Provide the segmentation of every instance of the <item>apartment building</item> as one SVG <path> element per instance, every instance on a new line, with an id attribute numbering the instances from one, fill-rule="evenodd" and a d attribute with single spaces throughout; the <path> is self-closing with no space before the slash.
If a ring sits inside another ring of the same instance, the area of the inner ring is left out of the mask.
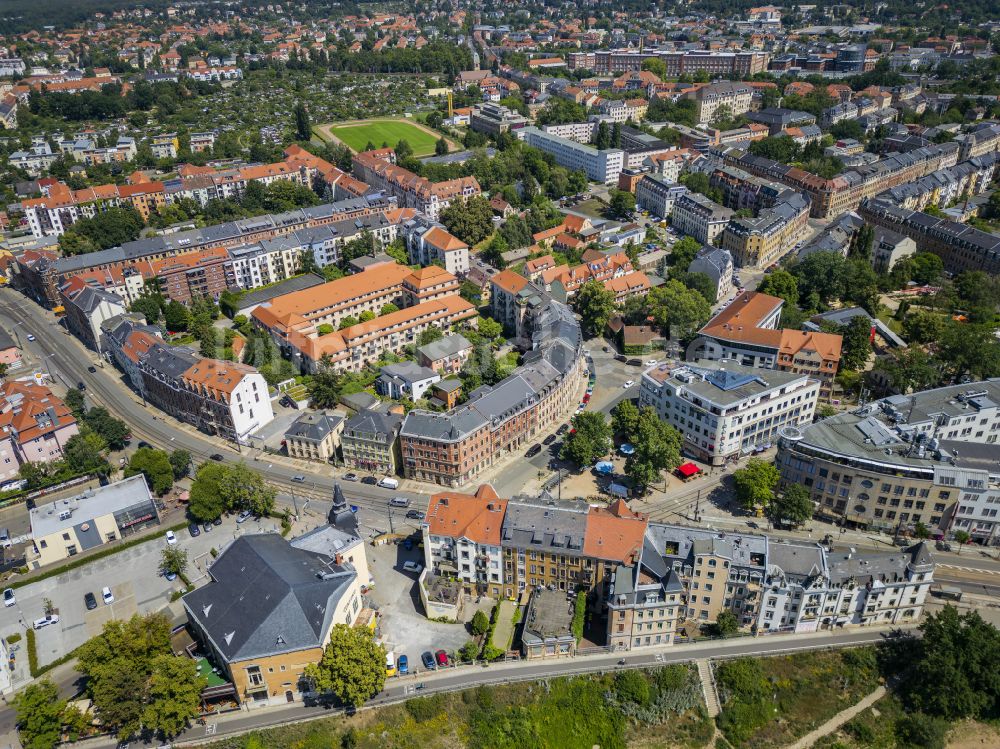
<path id="1" fill-rule="evenodd" d="M 715 302 L 728 298 L 734 290 L 733 279 L 734 269 L 733 258 L 728 250 L 704 245 L 699 251 L 686 270 L 690 273 L 701 273 L 707 276 L 712 282 L 715 292 Z"/>
<path id="2" fill-rule="evenodd" d="M 725 359 L 732 360 L 742 365 L 805 374 L 819 381 L 821 399 L 830 399 L 841 355 L 842 337 L 836 334 L 778 328 L 784 300 L 755 292 L 744 292 L 712 318 L 698 333 L 687 349 L 685 358 L 689 361 L 701 359 L 717 361 Z"/>
<path id="3" fill-rule="evenodd" d="M 243 364 L 199 357 L 188 347 L 167 345 L 157 337 L 140 328 L 105 336 L 109 352 L 116 361 L 125 361 L 125 371 L 136 378 L 132 381 L 144 399 L 162 410 L 208 434 L 218 435 L 224 439 L 242 442 L 251 434 L 272 421 L 274 416 L 267 385 L 263 377 L 252 367 Z"/>
<path id="4" fill-rule="evenodd" d="M 679 198 L 687 193 L 687 188 L 683 186 L 654 175 L 644 175 L 636 185 L 635 191 L 637 208 L 648 211 L 652 215 L 661 219 L 669 218 L 673 212 L 674 205 Z"/>
<path id="5" fill-rule="evenodd" d="M 978 542 L 990 542 L 995 536 L 1000 450 L 996 443 L 1000 432 L 1000 380 L 994 379 L 885 398 L 805 427 L 783 429 L 779 437 L 777 462 L 784 484 L 799 483 L 810 490 L 819 514 L 864 527 L 914 529 L 918 522 L 941 533 L 965 529 Z"/>
<path id="6" fill-rule="evenodd" d="M 581 122 L 561 123 L 540 126 L 540 129 L 547 134 L 575 141 L 584 144 L 589 144 L 593 139 L 601 120 L 597 118 Z"/>
<path id="7" fill-rule="evenodd" d="M 591 146 L 572 140 L 554 135 L 533 127 L 524 130 L 527 144 L 552 155 L 557 163 L 572 171 L 581 170 L 587 174 L 588 179 L 604 184 L 615 185 L 624 166 L 624 150 L 615 148 L 599 150 Z"/>
<path id="8" fill-rule="evenodd" d="M 91 349 L 100 353 L 101 349 L 101 326 L 108 320 L 126 312 L 126 304 L 124 299 L 114 293 L 88 284 L 79 277 L 75 277 L 61 287 L 60 292 L 62 296 L 66 324 L 69 330 Z"/>
<path id="9" fill-rule="evenodd" d="M 720 465 L 777 441 L 778 430 L 785 426 L 805 425 L 811 422 L 819 393 L 819 382 L 804 374 L 742 366 L 731 361 L 696 361 L 685 364 L 663 363 L 646 371 L 641 378 L 639 404 L 655 408 L 661 419 L 675 427 L 682 434 L 686 451 L 712 465 Z"/>
<path id="10" fill-rule="evenodd" d="M 54 395 L 47 386 L 27 381 L 7 380 L 0 387 L 0 482 L 0 486 L 18 479 L 20 466 L 26 463 L 46 463 L 61 460 L 67 441 L 80 432 L 75 418 L 61 399 Z"/>
<path id="11" fill-rule="evenodd" d="M 792 249 L 808 228 L 809 202 L 804 194 L 787 189 L 772 206 L 763 210 L 754 218 L 732 218 L 722 231 L 720 245 L 730 252 L 737 266 L 745 268 L 765 268 L 778 260 Z"/>
<path id="12" fill-rule="evenodd" d="M 399 471 L 400 461 L 399 437 L 400 426 L 403 420 L 403 407 L 397 404 L 381 404 L 362 410 L 346 421 L 341 436 L 341 447 L 345 465 L 351 468 L 388 476 L 396 475 Z"/>
<path id="13" fill-rule="evenodd" d="M 223 292 L 236 285 L 229 261 L 230 257 L 228 248 L 223 247 L 205 248 L 197 253 L 188 253 L 151 261 L 148 265 L 149 277 L 157 279 L 164 294 L 167 298 L 187 304 L 198 298 L 210 298 L 217 301 Z"/>
<path id="14" fill-rule="evenodd" d="M 957 136 L 956 140 L 960 143 L 960 158 L 964 160 L 997 152 L 1000 148 L 1000 126 L 996 123 L 981 123 L 975 125 L 968 131 Z"/>
<path id="15" fill-rule="evenodd" d="M 753 93 L 752 87 L 745 83 L 735 83 L 728 80 L 700 87 L 685 97 L 695 100 L 696 106 L 696 113 L 698 124 L 707 124 L 712 122 L 716 117 L 724 112 L 728 112 L 728 117 L 733 118 L 745 113 L 750 110 Z"/>
<path id="16" fill-rule="evenodd" d="M 424 541 L 424 566 L 437 575 L 454 576 L 460 580 L 467 593 L 489 596 L 499 600 L 502 594 L 504 561 L 501 549 L 501 531 L 508 501 L 499 497 L 491 486 L 484 484 L 473 494 L 445 492 L 432 495 L 421 529 Z"/>
<path id="17" fill-rule="evenodd" d="M 145 222 L 153 211 L 166 203 L 163 183 L 153 182 L 136 185 L 106 185 L 74 191 L 63 183 L 58 182 L 45 188 L 43 197 L 27 199 L 21 203 L 32 235 L 39 238 L 60 235 L 82 218 L 93 218 L 97 213 L 112 207 L 131 207 L 136 209 Z"/>
<path id="18" fill-rule="evenodd" d="M 335 457 L 340 444 L 346 418 L 340 415 L 323 411 L 317 412 L 310 411 L 297 417 L 283 436 L 287 454 L 291 457 L 321 461 L 328 461 Z"/>
<path id="19" fill-rule="evenodd" d="M 17 264 L 22 282 L 38 301 L 54 306 L 60 304 L 59 285 L 70 277 L 78 275 L 91 276 L 95 279 L 106 277 L 117 279 L 130 273 L 150 275 L 149 262 L 194 252 L 213 247 L 233 248 L 293 234 L 316 256 L 317 262 L 334 257 L 348 230 L 353 237 L 358 231 L 344 224 L 387 213 L 387 224 L 398 218 L 394 199 L 379 196 L 347 200 L 301 209 L 136 240 L 114 248 L 52 259 L 42 254 Z M 328 229 L 330 233 L 316 235 L 303 231 Z"/>
<path id="20" fill-rule="evenodd" d="M 480 187 L 475 177 L 465 177 L 434 183 L 395 164 L 395 152 L 391 149 L 380 149 L 356 154 L 353 160 L 353 169 L 356 177 L 373 189 L 385 191 L 397 199 L 400 207 L 412 208 L 427 216 L 432 221 L 438 220 L 440 213 L 456 200 L 463 200 L 481 193 Z"/>
<path id="21" fill-rule="evenodd" d="M 715 244 L 735 212 L 718 204 L 700 193 L 686 192 L 675 200 L 671 217 L 671 226 L 681 233 L 692 237 L 703 244 Z"/>
<path id="22" fill-rule="evenodd" d="M 551 427 L 556 420 L 564 418 L 580 397 L 584 368 L 581 354 L 582 340 L 579 325 L 569 308 L 541 292 L 530 299 L 532 311 L 525 319 L 528 325 L 521 333 L 530 340 L 520 366 L 495 386 L 485 386 L 470 393 L 467 403 L 442 413 L 414 409 L 408 413 L 400 433 L 404 476 L 455 488 L 464 485 L 489 466 L 520 450 Z"/>
<path id="23" fill-rule="evenodd" d="M 929 251 L 941 256 L 947 273 L 958 274 L 967 270 L 981 270 L 993 275 L 1000 273 L 1000 237 L 956 221 L 902 208 L 880 199 L 863 201 L 858 210 L 859 215 L 867 222 L 912 239 L 918 251 Z"/>
<path id="24" fill-rule="evenodd" d="M 771 179 L 805 193 L 810 198 L 810 215 L 814 218 L 833 218 L 857 208 L 861 202 L 889 189 L 943 169 L 954 166 L 958 161 L 959 145 L 953 142 L 919 148 L 905 153 L 892 153 L 873 163 L 855 167 L 831 179 L 825 179 L 801 169 L 734 149 L 727 149 L 720 154 L 725 163 L 760 177 Z"/>
<path id="25" fill-rule="evenodd" d="M 676 78 L 685 73 L 707 72 L 712 76 L 726 76 L 734 78 L 743 78 L 768 70 L 769 54 L 764 52 L 735 52 L 712 50 L 661 51 L 653 50 L 640 52 L 633 50 L 599 50 L 583 52 L 572 52 L 567 55 L 567 66 L 570 70 L 581 69 L 589 70 L 596 75 L 617 74 L 632 71 L 640 71 L 644 60 L 657 57 L 665 63 L 667 78 Z"/>
<path id="26" fill-rule="evenodd" d="M 464 276 L 470 270 L 470 251 L 468 245 L 448 232 L 444 226 L 421 215 L 418 215 L 400 225 L 399 231 L 404 240 L 411 263 L 428 266 L 439 261 L 448 272 L 457 276 Z"/>
<path id="27" fill-rule="evenodd" d="M 568 298 L 575 294 L 588 281 L 598 281 L 605 284 L 608 282 L 636 274 L 631 262 L 624 252 L 602 254 L 594 252 L 592 257 L 585 253 L 584 262 L 577 266 L 559 265 L 544 269 L 539 276 L 540 282 L 548 292 L 556 288 Z"/>
<path id="28" fill-rule="evenodd" d="M 933 577 L 934 563 L 925 544 L 887 552 L 832 551 L 821 545 L 776 540 L 756 533 L 736 533 L 650 522 L 645 516 L 630 511 L 621 499 L 604 508 L 555 499 L 547 494 L 500 499 L 489 485 L 482 486 L 473 494 L 441 493 L 434 496 L 422 527 L 425 561 L 430 574 L 458 577 L 466 592 L 523 601 L 541 591 L 568 599 L 587 593 L 593 614 L 606 620 L 606 644 L 620 651 L 673 644 L 682 624 L 688 632 L 716 620 L 723 611 L 734 613 L 741 628 L 755 632 L 811 632 L 845 626 L 897 624 L 918 620 Z M 532 646 L 552 637 L 551 627 L 538 621 Z"/>
<path id="29" fill-rule="evenodd" d="M 827 551 L 819 546 L 814 547 L 787 542 L 771 541 L 768 550 L 768 579 L 761 592 L 761 604 L 756 626 L 757 631 L 812 632 L 846 626 L 882 626 L 912 623 L 919 619 L 933 579 L 934 563 L 925 543 L 920 543 L 893 552 L 858 554 L 853 551 Z"/>

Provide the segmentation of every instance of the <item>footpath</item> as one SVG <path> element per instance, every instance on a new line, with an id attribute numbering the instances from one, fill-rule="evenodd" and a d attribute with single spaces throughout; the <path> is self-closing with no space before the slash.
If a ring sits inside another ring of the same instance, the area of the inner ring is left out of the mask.
<path id="1" fill-rule="evenodd" d="M 832 733 L 870 707 L 887 693 L 886 686 L 880 686 L 859 702 L 834 716 L 816 729 L 787 747 L 786 749 L 808 749 L 820 739 Z"/>

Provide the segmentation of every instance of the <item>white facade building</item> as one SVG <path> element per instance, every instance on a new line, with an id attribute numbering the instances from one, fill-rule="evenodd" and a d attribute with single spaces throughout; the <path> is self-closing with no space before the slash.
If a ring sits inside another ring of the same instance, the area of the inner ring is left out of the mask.
<path id="1" fill-rule="evenodd" d="M 624 167 L 625 152 L 620 149 L 609 149 L 599 150 L 591 146 L 550 134 L 533 127 L 526 129 L 526 142 L 530 145 L 551 154 L 558 164 L 570 170 L 583 170 L 590 180 L 605 184 L 617 184 L 619 175 Z"/>
<path id="2" fill-rule="evenodd" d="M 777 442 L 778 428 L 811 423 L 819 391 L 819 382 L 803 374 L 745 367 L 730 361 L 711 362 L 699 361 L 684 365 L 666 363 L 658 365 L 643 373 L 638 404 L 655 408 L 660 418 L 675 427 L 683 436 L 684 448 L 712 465 L 723 465 L 728 460 L 750 453 L 756 448 Z"/>

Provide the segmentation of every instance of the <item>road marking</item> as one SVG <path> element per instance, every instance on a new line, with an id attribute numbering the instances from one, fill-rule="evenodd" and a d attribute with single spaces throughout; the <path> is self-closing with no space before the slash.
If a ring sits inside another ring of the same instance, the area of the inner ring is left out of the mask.
<path id="1" fill-rule="evenodd" d="M 1000 575 L 1000 570 L 994 570 L 958 565 L 944 563 L 940 563 L 936 565 L 939 568 L 944 568 L 960 570 L 976 573 L 991 575 Z"/>
<path id="2" fill-rule="evenodd" d="M 212 736 L 216 734 L 217 727 L 217 723 L 210 723 L 205 726 L 205 736 Z"/>

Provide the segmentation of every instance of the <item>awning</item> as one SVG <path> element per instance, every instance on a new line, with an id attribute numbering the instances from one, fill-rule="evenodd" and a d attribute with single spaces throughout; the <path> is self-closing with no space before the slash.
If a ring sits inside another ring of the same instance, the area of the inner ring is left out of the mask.
<path id="1" fill-rule="evenodd" d="M 689 478 L 701 472 L 701 470 L 698 466 L 691 462 L 687 462 L 677 467 L 676 472 L 683 478 Z"/>
<path id="2" fill-rule="evenodd" d="M 619 452 L 623 455 L 632 455 L 635 451 L 634 445 L 627 443 L 623 443 L 619 448 Z"/>
<path id="3" fill-rule="evenodd" d="M 595 469 L 598 474 L 606 475 L 612 473 L 614 469 L 613 463 L 606 461 L 600 461 L 595 465 Z"/>

